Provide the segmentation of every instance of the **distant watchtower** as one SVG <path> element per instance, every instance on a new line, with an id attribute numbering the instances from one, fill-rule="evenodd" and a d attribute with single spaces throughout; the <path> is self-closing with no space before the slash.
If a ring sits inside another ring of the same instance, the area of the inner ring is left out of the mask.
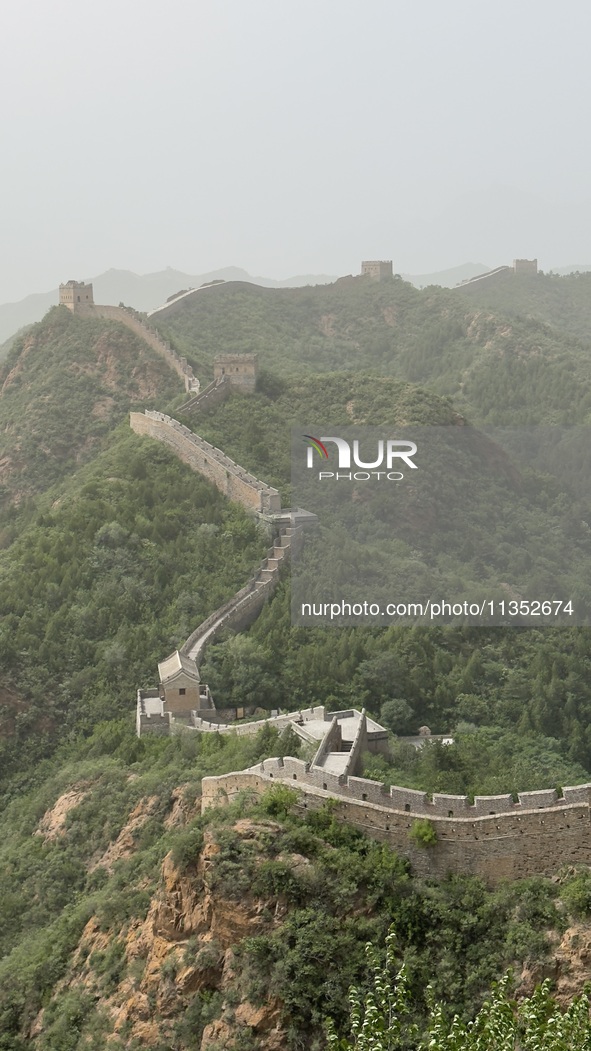
<path id="1" fill-rule="evenodd" d="M 84 312 L 85 309 L 93 306 L 93 285 L 71 280 L 66 283 L 59 286 L 59 304 L 65 306 L 74 313 Z"/>
<path id="2" fill-rule="evenodd" d="M 361 276 L 368 276 L 374 280 L 381 281 L 393 276 L 393 270 L 392 261 L 385 261 L 363 261 L 361 265 Z"/>
<path id="3" fill-rule="evenodd" d="M 525 259 L 515 259 L 513 262 L 513 269 L 515 273 L 522 273 L 537 274 L 538 270 L 538 260 L 536 259 L 531 260 Z"/>
<path id="4" fill-rule="evenodd" d="M 216 357 L 214 361 L 214 380 L 217 381 L 223 378 L 244 392 L 254 392 L 256 386 L 257 370 L 257 356 L 253 354 L 230 354 Z"/>

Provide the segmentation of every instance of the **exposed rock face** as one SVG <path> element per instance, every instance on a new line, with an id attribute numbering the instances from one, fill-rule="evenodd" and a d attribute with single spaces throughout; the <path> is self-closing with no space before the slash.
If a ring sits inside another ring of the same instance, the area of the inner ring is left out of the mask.
<path id="1" fill-rule="evenodd" d="M 93 917 L 84 929 L 69 976 L 59 985 L 99 998 L 110 1019 L 111 1034 L 107 1041 L 110 1048 L 162 1046 L 172 1039 L 178 1025 L 198 995 L 219 1000 L 218 1016 L 207 1021 L 202 1028 L 200 1050 L 211 1051 L 232 1047 L 241 1034 L 248 1034 L 262 1051 L 284 1051 L 287 1038 L 281 1022 L 281 1003 L 270 996 L 262 1005 L 244 1001 L 235 964 L 234 947 L 245 938 L 268 931 L 282 920 L 285 909 L 275 909 L 276 904 L 246 895 L 242 901 L 229 900 L 210 886 L 209 875 L 220 848 L 208 829 L 198 858 L 184 868 L 175 864 L 171 853 L 163 861 L 159 889 L 154 893 L 145 921 L 132 921 L 124 930 L 103 930 Z M 148 817 L 155 802 L 149 797 L 137 805 L 124 829 L 102 858 L 99 864 L 113 863 L 116 853 L 129 849 L 134 828 Z M 232 828 L 242 839 L 254 841 L 261 832 L 273 834 L 281 828 L 273 821 L 256 822 L 244 819 L 236 822 Z M 115 989 L 109 988 L 106 996 L 102 974 L 106 955 L 117 950 L 121 959 L 120 978 Z M 198 803 L 187 804 L 179 788 L 173 798 L 173 806 L 166 823 L 183 825 Z M 28 1034 L 32 1048 L 44 1032 L 42 1011 Z M 52 809 L 54 827 L 58 827 L 57 805 Z M 63 797 L 62 811 L 74 802 Z M 306 858 L 296 857 L 294 863 L 308 863 Z"/>
<path id="2" fill-rule="evenodd" d="M 88 785 L 83 785 L 70 790 L 61 795 L 52 807 L 45 812 L 34 834 L 43 836 L 46 841 L 53 841 L 57 839 L 64 833 L 66 820 L 71 810 L 78 806 L 88 793 Z"/>
<path id="3" fill-rule="evenodd" d="M 582 922 L 571 926 L 563 934 L 561 938 L 556 937 L 551 957 L 546 961 L 525 966 L 521 973 L 517 993 L 519 997 L 531 996 L 536 986 L 545 979 L 552 979 L 555 996 L 564 1008 L 577 996 L 581 994 L 586 984 L 591 983 L 591 922 Z"/>
<path id="4" fill-rule="evenodd" d="M 159 802 L 159 796 L 153 796 L 140 800 L 129 816 L 127 821 L 115 841 L 111 843 L 103 855 L 90 866 L 90 871 L 101 867 L 112 873 L 114 863 L 119 859 L 131 856 L 135 851 L 135 835 L 158 808 Z"/>

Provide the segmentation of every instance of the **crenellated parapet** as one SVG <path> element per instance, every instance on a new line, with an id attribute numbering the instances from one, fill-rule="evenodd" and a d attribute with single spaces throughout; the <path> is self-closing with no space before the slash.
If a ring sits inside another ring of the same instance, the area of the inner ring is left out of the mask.
<path id="1" fill-rule="evenodd" d="M 209 443 L 172 418 L 160 412 L 146 410 L 146 413 L 130 413 L 130 426 L 136 433 L 148 435 L 171 446 L 180 459 L 212 482 L 228 498 L 242 504 L 246 509 L 263 514 L 278 514 L 281 510 L 281 499 L 278 491 L 262 482 Z"/>
<path id="2" fill-rule="evenodd" d="M 449 873 L 477 875 L 493 886 L 504 878 L 516 879 L 539 875 L 551 875 L 564 865 L 591 864 L 591 784 L 564 788 L 562 796 L 547 790 L 520 793 L 517 803 L 509 796 L 477 797 L 471 805 L 466 797 L 440 794 L 430 799 L 425 793 L 394 786 L 388 790 L 381 783 L 350 775 L 337 775 L 295 758 L 269 758 L 246 771 L 202 779 L 202 805 L 204 809 L 229 803 L 245 792 L 260 796 L 275 783 L 288 785 L 298 793 L 296 807 L 302 814 L 321 808 L 328 799 L 333 799 L 333 817 L 363 831 L 372 838 L 387 843 L 402 856 L 408 857 L 417 873 L 425 876 L 444 877 Z M 418 844 L 413 834 L 417 820 L 428 818 L 435 833 L 435 843 L 429 847 Z"/>

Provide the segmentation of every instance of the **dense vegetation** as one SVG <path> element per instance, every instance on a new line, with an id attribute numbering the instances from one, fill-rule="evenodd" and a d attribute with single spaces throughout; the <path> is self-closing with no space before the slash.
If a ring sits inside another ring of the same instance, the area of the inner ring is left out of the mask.
<path id="1" fill-rule="evenodd" d="M 234 808 L 192 819 L 183 829 L 166 825 L 177 788 L 194 804 L 202 776 L 246 767 L 265 755 L 294 751 L 294 742 L 266 732 L 250 740 L 199 737 L 137 741 L 132 724 L 135 690 L 155 683 L 157 663 L 246 580 L 267 545 L 252 521 L 158 444 L 132 435 L 123 420 L 132 406 L 183 411 L 178 379 L 137 340 L 114 324 L 80 319 L 58 309 L 14 341 L 0 369 L 0 548 L 0 1050 L 25 1051 L 37 1010 L 46 1007 L 44 1029 L 32 1043 L 42 1051 L 100 1051 L 112 1024 L 102 1002 L 126 979 L 137 989 L 142 962 L 129 963 L 121 946 L 130 925 L 145 917 L 166 853 L 190 871 L 207 831 L 220 847 L 211 877 L 226 898 L 247 894 L 287 908 L 285 922 L 238 947 L 236 995 L 262 1000 L 270 989 L 281 1001 L 291 1049 L 323 1047 L 322 1020 L 332 1014 L 340 1041 L 347 1031 L 346 989 L 355 982 L 363 998 L 369 990 L 364 944 L 380 946 L 393 920 L 412 995 L 412 1020 L 423 1034 L 427 1023 L 426 983 L 465 1021 L 478 1010 L 491 983 L 512 962 L 544 960 L 549 930 L 562 931 L 570 915 L 589 916 L 589 872 L 563 873 L 560 884 L 538 879 L 488 892 L 476 880 L 416 881 L 402 859 L 334 823 L 330 810 L 303 823 L 289 814 L 289 799 L 274 794 L 260 809 Z M 586 423 L 591 405 L 591 370 L 582 278 L 563 279 L 580 304 L 577 323 L 567 325 L 551 299 L 565 288 L 544 277 L 547 299 L 530 307 L 505 299 L 494 313 L 457 290 L 416 290 L 401 281 L 380 285 L 351 278 L 324 289 L 267 290 L 241 285 L 217 286 L 157 317 L 157 322 L 206 381 L 216 352 L 257 351 L 263 366 L 257 394 L 238 397 L 189 425 L 282 492 L 289 504 L 289 425 L 321 418 L 334 424 L 375 423 Z M 398 736 L 428 724 L 434 733 L 454 730 L 456 744 L 415 751 L 393 737 L 389 758 L 364 757 L 369 776 L 426 790 L 482 794 L 571 784 L 591 779 L 591 644 L 588 629 L 431 627 L 292 628 L 287 579 L 250 630 L 211 648 L 202 670 L 215 695 L 228 703 L 290 709 L 321 703 L 332 709 L 363 705 Z M 551 478 L 542 489 L 506 485 L 507 515 L 535 514 L 543 558 L 552 561 L 552 528 L 561 521 L 570 540 L 561 557 L 575 563 L 582 593 L 588 586 L 585 493 L 573 501 L 563 479 Z M 215 991 L 196 992 L 165 1044 L 167 1051 L 197 1050 L 204 1024 L 222 1009 Z M 91 964 L 97 981 L 92 994 L 68 984 L 80 963 L 75 950 L 92 915 L 109 942 Z M 133 832 L 133 851 L 112 866 L 99 864 L 131 813 L 146 797 L 153 800 L 149 817 Z M 46 810 L 68 791 L 81 793 L 57 836 L 34 835 Z M 281 829 L 246 846 L 232 824 L 239 815 L 280 822 Z M 304 857 L 301 868 L 286 865 L 288 854 Z M 328 557 L 343 558 L 346 540 Z"/>
<path id="2" fill-rule="evenodd" d="M 475 878 L 454 878 L 437 885 L 412 878 L 407 863 L 388 849 L 335 822 L 330 806 L 303 819 L 292 813 L 294 792 L 276 787 L 258 805 L 246 800 L 172 826 L 168 820 L 181 784 L 183 801 L 190 806 L 200 790 L 200 777 L 252 764 L 271 750 L 283 753 L 276 732 L 266 730 L 249 739 L 198 737 L 138 741 L 124 719 L 98 725 L 84 743 L 64 743 L 53 760 L 43 763 L 37 785 L 7 807 L 0 819 L 0 1046 L 5 1051 L 22 1051 L 29 1044 L 19 1035 L 28 1030 L 41 1006 L 45 1005 L 44 1030 L 36 1045 L 44 1051 L 100 1051 L 114 1022 L 100 1003 L 105 996 L 128 995 L 141 986 L 146 960 L 126 951 L 127 935 L 144 918 L 158 886 L 161 862 L 168 853 L 185 878 L 194 873 L 205 833 L 213 837 L 217 851 L 210 856 L 207 884 L 219 901 L 262 907 L 270 918 L 280 905 L 284 920 L 268 924 L 264 933 L 236 939 L 229 1003 L 264 1002 L 269 991 L 280 1000 L 289 1051 L 323 1048 L 322 1027 L 327 1015 L 343 1033 L 347 1026 L 347 991 L 352 983 L 364 994 L 372 987 L 364 956 L 367 941 L 380 947 L 392 922 L 398 934 L 398 961 L 405 964 L 413 1001 L 410 1020 L 423 1031 L 427 1018 L 426 986 L 446 1002 L 445 1019 L 457 1012 L 466 1021 L 480 1006 L 484 989 L 511 963 L 545 960 L 553 937 L 565 929 L 571 918 L 590 915 L 591 889 L 588 872 L 570 870 L 558 883 L 535 878 L 490 892 Z M 166 1015 L 168 1051 L 198 1051 L 204 1024 L 222 1011 L 223 997 L 208 985 L 188 997 L 179 994 Z M 111 864 L 104 853 L 129 817 L 141 803 L 150 805 L 134 832 L 132 851 Z M 52 836 L 42 818 L 60 795 L 74 787 L 80 795 Z M 91 916 L 110 947 L 86 956 L 75 951 Z M 185 964 L 194 962 L 202 948 L 190 941 L 180 946 Z M 162 964 L 162 981 L 180 965 L 173 946 L 168 967 Z M 250 818 L 249 835 L 242 835 L 237 819 Z"/>
<path id="3" fill-rule="evenodd" d="M 187 637 L 195 626 L 242 585 L 265 551 L 265 541 L 242 509 L 226 502 L 212 485 L 198 478 L 163 447 L 140 439 L 126 428 L 117 433 L 110 448 L 78 475 L 76 484 L 65 488 L 59 502 L 48 504 L 29 527 L 0 556 L 0 656 L 4 685 L 12 685 L 23 699 L 16 712 L 6 713 L 0 747 L 2 778 L 46 754 L 56 739 L 71 732 L 89 731 L 98 720 L 130 713 L 138 686 L 153 685 L 158 662 Z"/>
<path id="4" fill-rule="evenodd" d="M 31 326 L 15 339 L 5 360 L 0 365 L 0 507 L 6 511 L 60 480 L 97 455 L 105 438 L 135 404 L 141 401 L 150 405 L 172 397 L 178 389 L 178 381 L 165 363 L 141 340 L 119 325 L 95 319 L 80 319 L 64 307 L 56 307 L 38 324 Z"/>
<path id="5" fill-rule="evenodd" d="M 585 317 L 575 335 L 557 318 L 548 323 L 543 313 L 527 318 L 525 307 L 515 316 L 500 301 L 494 312 L 484 309 L 461 289 L 428 288 L 420 292 L 404 281 L 377 283 L 358 277 L 325 286 L 286 290 L 266 289 L 239 283 L 217 286 L 154 316 L 152 321 L 193 364 L 199 376 L 211 375 L 213 356 L 223 352 L 257 352 L 261 366 L 297 383 L 304 375 L 337 370 L 369 370 L 423 386 L 453 400 L 455 408 L 468 415 L 474 424 L 486 422 L 496 425 L 569 424 L 586 422 L 591 408 L 591 333 Z M 590 275 L 570 278 L 539 278 L 545 289 L 576 287 L 580 304 L 587 304 Z"/>
<path id="6" fill-rule="evenodd" d="M 328 1051 L 401 1051 L 412 1043 L 416 1051 L 498 1051 L 505 1048 L 511 1051 L 516 1047 L 526 1051 L 586 1051 L 591 1041 L 590 1000 L 588 992 L 577 998 L 563 1012 L 550 994 L 550 984 L 547 980 L 531 997 L 526 997 L 517 1005 L 509 999 L 507 977 L 495 987 L 493 994 L 480 1010 L 475 1019 L 465 1024 L 457 1015 L 452 1019 L 446 1018 L 447 1006 L 444 1001 L 434 999 L 430 990 L 428 1034 L 420 1041 L 417 1027 L 407 1020 L 411 1010 L 406 969 L 404 965 L 395 973 L 395 934 L 392 930 L 387 938 L 386 961 L 382 966 L 370 942 L 367 947 L 368 962 L 372 972 L 373 987 L 364 998 L 353 986 L 350 993 L 352 1041 L 340 1039 L 331 1020 L 327 1021 Z"/>
<path id="7" fill-rule="evenodd" d="M 470 283 L 458 289 L 459 294 L 471 308 L 475 306 L 514 317 L 518 316 L 524 319 L 535 319 L 550 325 L 553 329 L 571 333 L 588 343 L 591 329 L 591 272 L 573 273 L 563 278 L 551 273 L 533 275 L 505 272 L 494 280 Z"/>

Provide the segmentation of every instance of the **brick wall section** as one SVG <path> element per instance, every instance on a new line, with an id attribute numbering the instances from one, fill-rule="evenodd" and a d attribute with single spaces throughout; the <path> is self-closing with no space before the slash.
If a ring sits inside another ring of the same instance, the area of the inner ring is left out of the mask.
<path id="1" fill-rule="evenodd" d="M 164 414 L 148 410 L 144 413 L 130 413 L 130 425 L 137 434 L 146 434 L 169 445 L 179 457 L 196 471 L 209 479 L 225 495 L 248 509 L 264 513 L 278 513 L 281 509 L 281 501 L 278 491 L 264 484 L 235 463 L 220 450 L 215 448 L 175 420 Z"/>
<path id="2" fill-rule="evenodd" d="M 522 809 L 520 813 L 505 814 L 476 818 L 450 819 L 433 814 L 432 821 L 437 833 L 437 843 L 431 848 L 418 847 L 410 837 L 415 815 L 385 807 L 381 801 L 338 798 L 335 817 L 359 828 L 375 839 L 386 842 L 401 855 L 409 858 L 414 870 L 424 876 L 443 877 L 449 873 L 478 875 L 492 885 L 505 878 L 515 879 L 538 875 L 551 875 L 564 864 L 591 863 L 590 786 L 586 786 L 588 800 L 543 810 Z M 286 757 L 281 768 L 278 760 L 267 760 L 256 770 L 203 779 L 202 804 L 204 809 L 230 801 L 244 789 L 260 796 L 276 779 L 298 790 L 300 811 L 318 809 L 333 793 L 302 781 L 306 764 Z M 356 782 L 365 779 L 348 778 L 349 786 L 357 788 Z M 325 782 L 332 776 L 320 773 Z"/>
<path id="3" fill-rule="evenodd" d="M 459 289 L 470 287 L 475 284 L 482 281 L 488 282 L 494 282 L 498 279 L 503 277 L 513 269 L 507 265 L 503 265 L 490 271 L 466 280 L 455 287 Z"/>
<path id="4" fill-rule="evenodd" d="M 141 338 L 154 350 L 165 359 L 167 363 L 179 376 L 183 382 L 186 391 L 199 391 L 199 383 L 194 375 L 192 367 L 188 364 L 185 358 L 180 357 L 167 341 L 162 338 L 158 332 L 147 325 L 132 311 L 125 308 L 106 305 L 99 305 L 95 304 L 92 308 L 92 313 L 109 320 L 113 320 L 123 324 Z"/>
<path id="5" fill-rule="evenodd" d="M 169 736 L 171 731 L 172 721 L 171 723 L 170 713 L 147 715 L 138 710 L 136 720 L 136 728 L 138 737 L 144 734 L 163 736 Z"/>
<path id="6" fill-rule="evenodd" d="M 280 571 L 285 559 L 289 556 L 292 537 L 298 535 L 298 530 L 286 529 L 250 581 L 228 601 L 195 629 L 181 648 L 181 653 L 190 656 L 198 664 L 207 645 L 214 641 L 225 630 L 243 630 L 255 620 L 267 599 L 272 595 L 279 581 Z"/>
<path id="7" fill-rule="evenodd" d="M 241 631 L 254 622 L 266 601 L 270 598 L 277 585 L 278 575 L 262 583 L 260 587 L 251 591 L 243 598 L 236 602 L 231 599 L 227 612 L 220 616 L 216 613 L 203 624 L 199 626 L 182 647 L 181 652 L 191 655 L 197 664 L 202 658 L 206 646 L 212 642 L 223 632 L 227 630 Z M 208 628 L 208 620 L 214 620 Z"/>
<path id="8" fill-rule="evenodd" d="M 424 792 L 392 785 L 389 791 L 379 782 L 363 778 L 342 776 L 334 782 L 339 785 L 339 794 L 345 800 L 363 800 L 363 795 L 391 811 L 398 810 L 410 813 L 413 818 L 423 818 L 468 821 L 521 817 L 525 811 L 559 812 L 569 806 L 581 804 L 588 805 L 591 798 L 591 784 L 565 788 L 563 797 L 557 797 L 554 790 L 522 792 L 515 804 L 509 796 L 495 796 L 477 797 L 471 807 L 465 796 L 453 796 L 435 795 L 431 801 Z M 317 788 L 326 780 L 325 770 L 292 758 L 289 763 L 300 763 L 290 771 L 297 771 L 298 780 Z M 280 759 L 267 759 L 260 765 L 261 773 L 281 777 L 283 767 Z"/>

